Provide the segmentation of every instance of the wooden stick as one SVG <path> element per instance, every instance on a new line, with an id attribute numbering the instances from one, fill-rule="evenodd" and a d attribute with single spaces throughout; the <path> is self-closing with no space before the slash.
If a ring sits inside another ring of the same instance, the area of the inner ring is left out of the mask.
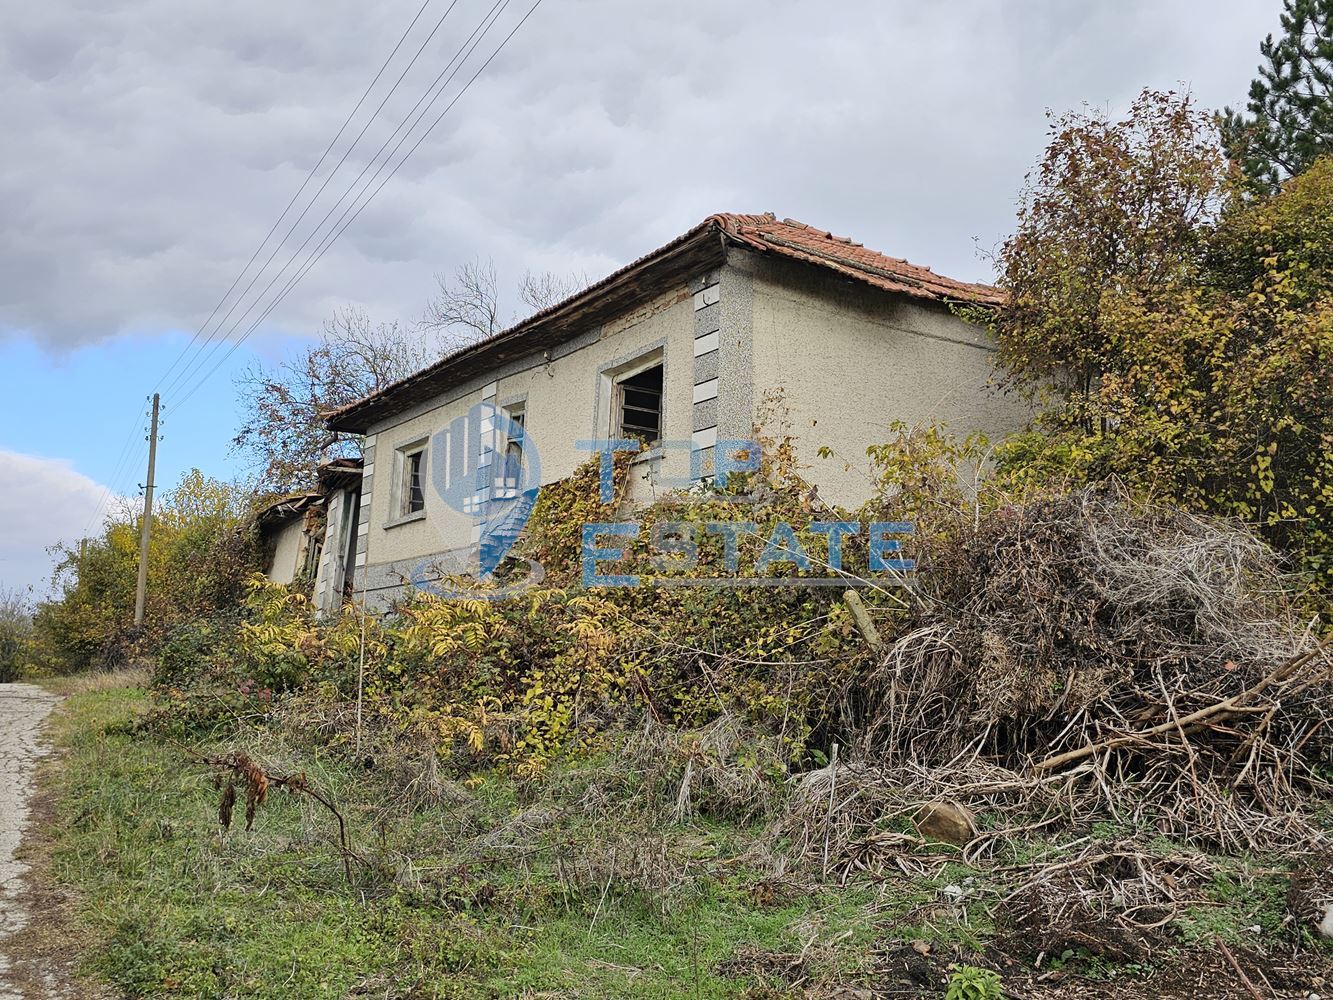
<path id="1" fill-rule="evenodd" d="M 1333 642 L 1333 635 L 1329 635 L 1312 649 L 1288 660 L 1245 691 L 1198 710 L 1177 720 L 1172 720 L 1135 733 L 1122 734 L 1053 756 L 1037 763 L 1034 768 L 1039 771 L 1051 770 L 1092 755 L 1098 752 L 1178 730 L 1185 732 L 1198 728 L 1205 722 L 1220 717 L 1225 718 L 1245 710 L 1246 703 L 1272 685 L 1286 680 Z"/>
<path id="2" fill-rule="evenodd" d="M 844 600 L 852 615 L 859 631 L 869 647 L 876 653 L 882 652 L 883 644 L 879 633 L 870 617 L 867 609 L 859 594 L 853 589 L 848 589 L 843 596 Z"/>
<path id="3" fill-rule="evenodd" d="M 1220 937 L 1216 935 L 1215 939 L 1220 951 L 1236 973 L 1249 994 L 1255 1000 L 1266 1000 L 1264 995 L 1248 977 L 1239 964 L 1230 950 Z"/>

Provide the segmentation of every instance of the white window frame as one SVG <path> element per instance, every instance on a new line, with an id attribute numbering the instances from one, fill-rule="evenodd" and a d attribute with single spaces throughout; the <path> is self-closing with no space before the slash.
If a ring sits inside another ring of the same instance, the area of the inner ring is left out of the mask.
<path id="1" fill-rule="evenodd" d="M 394 467 L 393 494 L 391 498 L 391 524 L 410 519 L 417 519 L 425 516 L 425 495 L 429 475 L 428 462 L 428 438 L 423 438 L 398 447 L 395 452 Z M 422 497 L 422 506 L 416 510 L 409 509 L 411 501 L 409 477 L 411 465 L 411 459 L 420 454 L 420 486 Z"/>

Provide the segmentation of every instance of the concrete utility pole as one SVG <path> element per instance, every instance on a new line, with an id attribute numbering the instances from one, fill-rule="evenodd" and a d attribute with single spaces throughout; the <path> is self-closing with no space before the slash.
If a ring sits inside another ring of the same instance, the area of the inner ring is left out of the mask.
<path id="1" fill-rule="evenodd" d="M 140 551 L 134 623 L 136 627 L 141 626 L 144 618 L 152 511 L 154 487 L 156 447 L 158 436 L 158 424 L 160 396 L 155 392 L 152 399 L 151 429 L 150 427 L 147 478 L 145 488 L 145 502 L 141 528 Z"/>

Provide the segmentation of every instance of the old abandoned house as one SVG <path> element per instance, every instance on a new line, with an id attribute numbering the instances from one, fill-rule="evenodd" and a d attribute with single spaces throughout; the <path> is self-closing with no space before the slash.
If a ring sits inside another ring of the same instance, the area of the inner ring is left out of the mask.
<path id="1" fill-rule="evenodd" d="M 630 437 L 669 444 L 647 451 L 637 465 L 637 496 L 651 496 L 660 483 L 688 481 L 693 469 L 708 468 L 716 441 L 748 439 L 765 397 L 776 390 L 809 479 L 827 502 L 854 507 L 869 495 L 865 448 L 888 439 L 891 422 L 942 422 L 958 433 L 1002 434 L 1021 425 L 1029 414 L 1021 402 L 990 390 L 992 347 L 982 329 L 957 318 L 952 304 L 997 304 L 1001 296 L 990 286 L 957 281 L 798 222 L 765 215 L 717 214 L 660 248 L 566 300 L 331 415 L 330 429 L 365 436 L 361 505 L 354 518 L 356 587 L 373 606 L 396 597 L 425 561 L 475 549 L 479 525 L 432 494 L 429 466 L 431 437 L 486 401 L 539 447 L 541 483 L 560 481 L 590 456 L 580 442 Z M 327 611 L 341 590 L 332 586 L 319 599 Z M 325 544 L 323 560 L 336 559 L 340 546 Z"/>
<path id="2" fill-rule="evenodd" d="M 352 574 L 348 571 L 354 562 L 357 537 L 357 518 L 361 507 L 362 461 L 343 457 L 322 465 L 318 470 L 318 485 L 315 490 L 274 500 L 256 514 L 256 522 L 264 555 L 264 575 L 274 583 L 289 584 L 303 580 L 310 582 L 317 606 L 323 609 L 337 608 L 343 599 L 351 594 Z"/>
<path id="3" fill-rule="evenodd" d="M 284 496 L 269 503 L 258 511 L 255 518 L 263 555 L 264 575 L 274 583 L 291 584 L 316 572 L 321 555 L 325 528 L 321 510 L 323 498 L 319 492 L 311 492 Z"/>

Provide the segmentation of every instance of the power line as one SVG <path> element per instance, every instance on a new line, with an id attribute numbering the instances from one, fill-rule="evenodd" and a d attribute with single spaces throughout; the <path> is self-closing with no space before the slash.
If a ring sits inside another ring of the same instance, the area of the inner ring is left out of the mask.
<path id="1" fill-rule="evenodd" d="M 190 378 L 201 369 L 221 350 L 227 339 L 246 319 L 287 271 L 309 244 L 318 235 L 330 217 L 344 203 L 348 196 L 406 125 L 409 130 L 385 159 L 386 164 L 439 97 L 490 29 L 511 0 L 497 0 L 471 34 L 419 98 L 396 128 L 380 146 L 353 180 L 334 202 L 300 245 L 250 304 L 245 311 L 223 334 L 206 356 L 201 352 L 192 363 L 189 369 L 179 380 L 182 385 L 188 384 Z M 413 119 L 413 115 L 429 97 L 426 108 Z M 275 303 L 285 296 L 285 289 L 280 289 Z M 334 224 L 335 228 L 346 214 L 346 210 Z M 376 171 L 376 178 L 383 169 L 384 163 Z M 359 192 L 353 199 L 353 203 L 361 196 Z M 250 334 L 248 329 L 241 340 Z M 227 351 L 227 358 L 233 352 Z M 469 41 L 473 45 L 468 49 Z M 459 61 L 460 54 L 464 58 Z"/>
<path id="2" fill-rule="evenodd" d="M 317 162 L 308 173 L 271 228 L 257 247 L 250 258 L 213 309 L 209 316 L 194 334 L 190 341 L 160 378 L 154 390 L 161 388 L 162 384 L 185 356 L 189 353 L 191 348 L 211 323 L 223 304 L 235 289 L 280 225 L 316 174 L 354 118 L 410 34 L 415 25 L 430 4 L 433 0 L 425 0 L 414 17 L 402 34 L 392 50 L 379 69 L 372 80 L 325 149 Z M 401 81 L 401 76 L 389 92 L 390 96 Z M 375 118 L 373 114 L 367 124 Z M 348 151 L 356 145 L 355 141 Z M 439 22 L 434 29 L 438 30 Z M 420 49 L 416 55 L 420 56 Z M 336 171 L 336 167 L 330 176 Z"/>
<path id="3" fill-rule="evenodd" d="M 160 388 L 186 358 L 245 276 L 315 177 L 374 90 L 432 1 L 424 0 L 372 79 L 289 201 L 206 319 L 159 379 L 155 389 Z M 378 105 L 321 186 L 278 244 L 278 249 L 305 215 L 358 143 L 428 45 L 458 1 L 453 0 Z M 119 451 L 117 459 L 103 489 L 101 499 L 83 530 L 84 537 L 104 512 L 112 495 L 121 484 L 122 477 L 129 475 L 147 449 L 147 444 L 130 447 L 141 416 L 137 414 Z M 211 335 L 199 347 L 199 353 L 208 345 Z M 262 266 L 246 291 L 263 271 Z M 231 309 L 245 296 L 243 292 Z"/>
<path id="4" fill-rule="evenodd" d="M 229 335 L 268 292 L 389 145 L 410 120 L 410 126 L 384 160 L 279 293 L 215 365 L 188 390 L 173 410 L 183 406 L 297 285 L 423 143 L 540 6 L 542 0 L 536 0 L 495 49 L 364 201 L 360 200 L 457 75 L 512 0 L 498 0 L 492 8 L 404 119 L 325 215 L 321 221 L 255 301 L 227 331 Z M 159 379 L 159 387 L 189 354 L 302 195 L 353 120 L 431 2 L 425 0 L 325 150 L 203 324 Z M 458 2 L 452 2 L 334 168 L 221 321 L 225 322 L 330 182 Z M 135 468 L 140 456 L 149 449 L 148 442 L 131 448 L 140 415 L 136 413 L 100 500 L 83 531 L 83 537 L 106 508 L 120 478 Z M 204 351 L 216 335 L 217 329 L 196 350 L 196 360 L 173 379 L 171 385 L 183 385 L 189 374 L 198 369 L 201 357 L 206 362 L 225 341 L 218 342 L 205 358 Z M 438 86 L 423 110 L 413 119 L 412 115 Z M 458 64 L 439 87 L 440 80 L 454 63 Z"/>
<path id="5" fill-rule="evenodd" d="M 490 64 L 500 53 L 541 4 L 542 0 L 535 0 L 534 3 L 443 110 L 420 135 L 408 151 L 348 218 L 348 214 L 364 192 L 375 180 L 387 165 L 397 151 L 410 136 L 412 131 L 443 93 L 443 87 L 430 101 L 427 106 L 412 124 L 407 133 L 399 141 L 384 162 L 334 224 L 336 228 L 328 234 L 310 255 L 286 285 L 242 335 L 206 374 L 191 387 L 176 405 L 178 409 L 211 377 L 255 330 L 258 326 L 322 257 L 324 254 L 378 194 L 379 192 L 415 152 L 449 112 L 466 93 Z M 453 73 L 445 83 L 445 88 L 479 44 L 498 18 L 498 14 L 494 17 L 488 14 L 489 23 L 481 33 Z M 260 295 L 261 299 L 287 269 L 313 237 L 313 232 Z M 316 228 L 317 232 L 343 199 L 339 199 Z M 496 6 L 502 11 L 512 0 L 501 0 Z M 369 168 L 370 163 L 347 190 L 350 191 Z M 209 359 L 221 346 L 225 340 L 219 342 L 209 354 Z M 251 311 L 247 310 L 238 323 L 233 325 L 232 330 Z M 371 163 L 378 159 L 378 153 Z M 474 36 L 478 33 L 474 30 Z"/>
<path id="6" fill-rule="evenodd" d="M 137 412 L 119 451 L 111 473 L 105 483 L 101 499 L 83 528 L 80 537 L 86 537 L 94 524 L 100 519 L 108 503 L 118 481 L 126 467 L 126 461 L 129 455 L 136 428 L 140 428 L 140 421 L 145 414 Z"/>
<path id="7" fill-rule="evenodd" d="M 296 219 L 275 246 L 268 257 L 224 316 L 212 334 L 201 344 L 196 356 L 196 363 L 210 343 L 223 341 L 245 318 L 272 285 L 276 278 L 272 280 L 231 327 L 219 337 L 222 326 L 230 317 L 259 279 L 314 205 L 365 134 L 378 115 L 444 22 L 459 1 L 453 0 L 382 100 L 363 126 L 361 130 Z M 190 374 L 188 370 L 177 377 L 170 389 L 188 380 Z M 305 242 L 310 239 L 323 223 L 322 219 Z M 192 364 L 191 369 L 197 369 L 198 365 Z M 217 352 L 215 347 L 209 354 Z M 335 200 L 334 209 L 339 204 Z"/>

